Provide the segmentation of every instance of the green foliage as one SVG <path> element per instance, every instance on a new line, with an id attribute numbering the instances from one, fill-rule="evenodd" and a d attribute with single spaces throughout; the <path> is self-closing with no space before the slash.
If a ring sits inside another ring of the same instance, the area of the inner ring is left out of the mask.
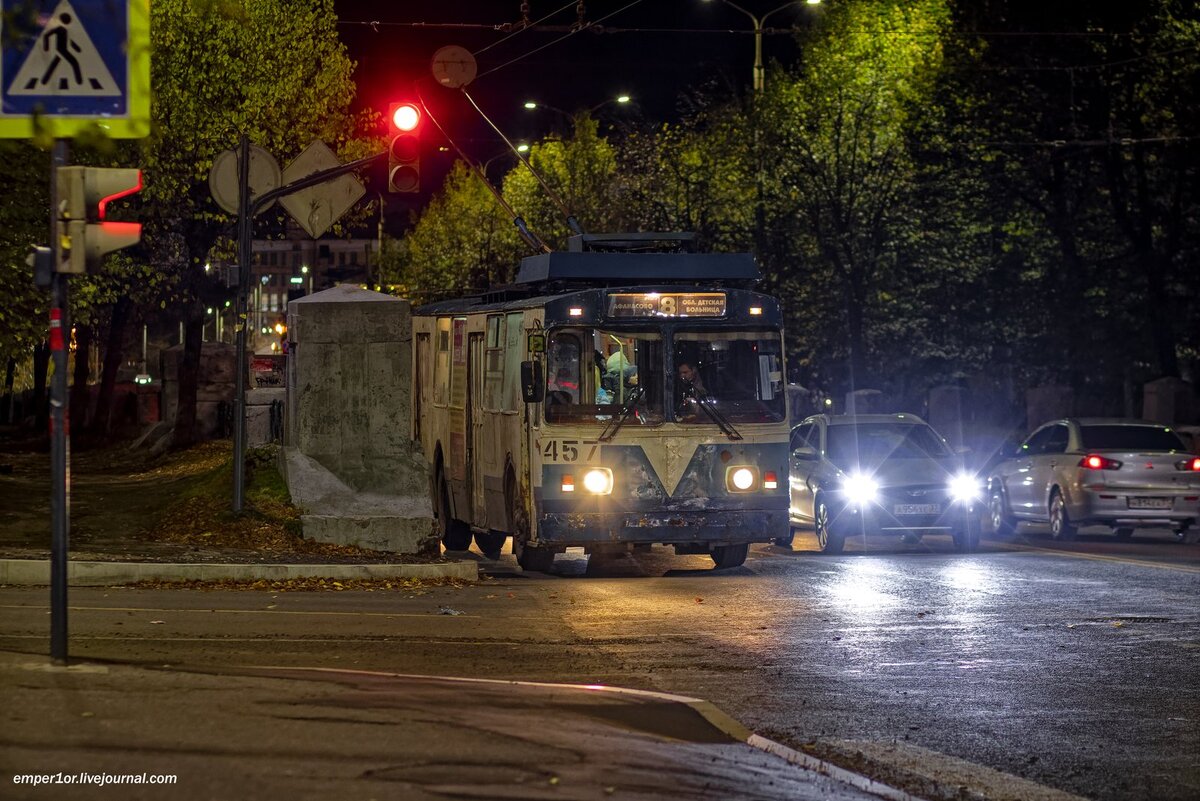
<path id="1" fill-rule="evenodd" d="M 408 236 L 395 247 L 386 248 L 383 257 L 383 283 L 394 285 L 406 296 L 425 302 L 511 280 L 516 261 L 528 249 L 520 240 L 508 215 L 471 169 L 464 162 L 456 162 L 443 187 L 433 198 Z"/>
<path id="2" fill-rule="evenodd" d="M 48 294 L 34 287 L 32 270 L 24 263 L 31 245 L 49 245 L 49 154 L 24 142 L 0 140 L 0 291 L 4 301 L 0 305 L 0 368 L 9 357 L 23 360 L 36 342 L 44 338 L 47 324 Z"/>

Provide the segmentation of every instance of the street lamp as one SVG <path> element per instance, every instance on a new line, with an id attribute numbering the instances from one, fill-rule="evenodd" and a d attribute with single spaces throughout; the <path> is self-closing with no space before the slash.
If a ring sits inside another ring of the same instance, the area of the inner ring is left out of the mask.
<path id="1" fill-rule="evenodd" d="M 798 0 L 792 0 L 766 13 L 760 18 L 731 0 L 720 0 L 749 17 L 754 26 L 755 40 L 755 61 L 753 69 L 753 87 L 755 92 L 762 92 L 765 86 L 764 71 L 762 60 L 762 40 L 765 23 L 770 16 L 779 11 L 798 4 Z M 804 0 L 809 5 L 818 5 L 822 0 Z M 704 0 L 704 2 L 711 2 L 711 0 Z"/>
<path id="2" fill-rule="evenodd" d="M 574 124 L 575 116 L 557 107 L 531 100 L 524 102 L 523 107 L 529 110 L 545 109 L 556 112 Z M 591 115 L 603 106 L 613 103 L 620 104 L 627 104 L 631 101 L 631 97 L 626 94 L 622 94 L 615 97 L 604 100 L 579 113 L 584 113 Z"/>

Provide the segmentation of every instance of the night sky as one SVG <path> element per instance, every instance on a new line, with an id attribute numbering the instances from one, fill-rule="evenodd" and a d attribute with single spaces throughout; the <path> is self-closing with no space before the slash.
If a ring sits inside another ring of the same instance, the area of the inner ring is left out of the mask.
<path id="1" fill-rule="evenodd" d="M 458 44 L 477 54 L 480 76 L 467 90 L 513 141 L 531 141 L 566 127 L 563 116 L 550 110 L 528 111 L 521 104 L 532 99 L 571 113 L 627 93 L 634 101 L 627 105 L 607 104 L 596 113 L 602 123 L 640 126 L 679 118 L 685 93 L 707 86 L 714 94 L 725 95 L 750 85 L 754 48 L 751 19 L 716 0 L 594 0 L 585 3 L 587 21 L 603 20 L 604 34 L 584 30 L 555 43 L 576 20 L 576 4 L 560 0 L 530 0 L 529 19 L 535 22 L 553 13 L 544 24 L 555 29 L 523 31 L 505 40 L 512 33 L 490 28 L 521 21 L 520 0 L 407 0 L 386 5 L 362 0 L 335 0 L 340 34 L 355 62 L 360 106 L 386 110 L 388 102 L 415 98 L 414 81 L 424 79 L 420 90 L 427 103 L 464 150 L 481 162 L 503 151 L 504 145 L 461 96 L 436 84 L 430 76 L 430 59 L 438 47 Z M 434 129 L 421 137 L 429 152 L 423 157 L 422 182 L 428 189 L 436 188 L 454 156 L 436 151 L 441 138 Z M 793 61 L 798 51 L 789 34 L 765 36 L 765 60 Z M 770 16 L 767 27 L 784 29 L 821 10 L 799 2 Z M 745 0 L 741 5 L 758 14 L 780 7 L 780 1 Z M 423 28 L 395 23 L 427 23 Z"/>

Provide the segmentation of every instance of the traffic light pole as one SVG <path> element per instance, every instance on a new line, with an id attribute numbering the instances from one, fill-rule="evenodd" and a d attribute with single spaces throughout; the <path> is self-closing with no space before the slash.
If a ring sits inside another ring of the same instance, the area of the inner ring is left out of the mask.
<path id="1" fill-rule="evenodd" d="M 234 481 L 232 511 L 240 514 L 244 509 L 245 415 L 246 342 L 248 294 L 252 264 L 253 218 L 262 210 L 279 198 L 358 170 L 386 157 L 387 151 L 315 173 L 268 192 L 256 198 L 251 198 L 248 179 L 249 163 L 249 139 L 243 134 L 239 144 L 238 258 L 239 262 L 238 287 L 235 303 L 237 333 L 235 346 L 237 363 L 235 391 L 234 450 L 233 477 Z"/>
<path id="2" fill-rule="evenodd" d="M 66 165 L 69 154 L 66 140 L 56 140 L 53 147 L 50 174 L 51 218 L 51 248 L 55 269 L 51 277 L 51 299 L 49 337 L 54 369 L 50 395 L 52 530 L 51 553 L 51 657 L 56 663 L 65 664 L 68 658 L 67 617 L 68 607 L 69 490 L 68 386 L 68 346 L 70 334 L 68 276 L 57 269 L 62 260 L 62 240 L 59 217 L 58 170 Z"/>

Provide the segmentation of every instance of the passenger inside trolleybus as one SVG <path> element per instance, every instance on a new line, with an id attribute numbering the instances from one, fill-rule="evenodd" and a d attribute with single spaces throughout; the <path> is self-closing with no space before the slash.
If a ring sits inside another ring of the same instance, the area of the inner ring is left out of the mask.
<path id="1" fill-rule="evenodd" d="M 652 426 L 662 422 L 663 353 L 661 335 L 656 332 L 614 332 L 595 329 L 562 329 L 552 332 L 547 349 L 547 375 L 554 377 L 547 382 L 546 421 L 550 423 L 604 424 L 630 404 L 629 422 Z"/>

